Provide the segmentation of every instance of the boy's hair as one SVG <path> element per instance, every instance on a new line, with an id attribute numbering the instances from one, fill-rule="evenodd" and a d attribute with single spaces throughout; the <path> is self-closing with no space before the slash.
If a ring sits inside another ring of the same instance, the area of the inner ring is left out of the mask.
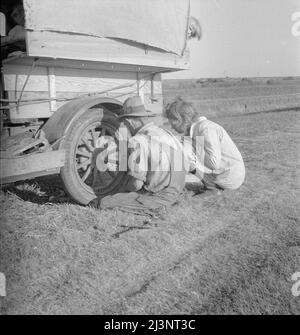
<path id="1" fill-rule="evenodd" d="M 166 110 L 166 115 L 169 120 L 172 120 L 172 123 L 176 126 L 176 130 L 180 133 L 185 133 L 188 128 L 190 128 L 191 125 L 194 121 L 197 116 L 197 114 L 195 110 L 194 109 L 192 104 L 184 100 L 181 97 L 177 97 L 175 101 L 167 105 Z"/>

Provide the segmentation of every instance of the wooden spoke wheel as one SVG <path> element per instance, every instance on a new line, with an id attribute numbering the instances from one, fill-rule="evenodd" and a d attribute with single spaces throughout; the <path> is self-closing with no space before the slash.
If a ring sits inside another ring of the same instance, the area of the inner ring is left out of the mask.
<path id="1" fill-rule="evenodd" d="M 96 197 L 102 197 L 106 195 L 116 193 L 126 180 L 126 172 L 119 170 L 118 139 L 118 131 L 120 124 L 119 120 L 115 115 L 104 108 L 88 109 L 84 114 L 72 123 L 63 141 L 62 145 L 66 152 L 66 161 L 64 166 L 61 170 L 61 176 L 65 187 L 70 196 L 76 201 L 84 205 L 88 203 Z"/>

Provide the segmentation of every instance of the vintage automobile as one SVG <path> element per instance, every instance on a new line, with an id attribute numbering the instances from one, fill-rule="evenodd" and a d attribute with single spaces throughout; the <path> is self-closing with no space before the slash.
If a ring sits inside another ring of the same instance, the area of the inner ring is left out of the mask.
<path id="1" fill-rule="evenodd" d="M 147 109 L 162 112 L 163 103 L 161 77 L 162 73 L 187 69 L 189 65 L 189 53 L 187 47 L 189 16 L 189 0 L 158 0 L 154 1 L 140 0 L 42 0 L 23 0 L 26 50 L 12 52 L 2 61 L 1 116 L 1 183 L 9 183 L 45 175 L 60 173 L 65 189 L 74 200 L 81 204 L 86 204 L 97 195 L 106 195 L 118 189 L 124 179 L 124 171 L 106 172 L 97 171 L 97 157 L 103 150 L 98 146 L 99 138 L 109 135 L 116 139 L 120 122 L 117 116 L 122 113 L 122 104 L 127 97 L 137 95 L 141 97 Z M 9 8 L 10 1 L 4 1 L 4 8 Z M 8 9 L 5 13 L 7 21 L 10 14 Z"/>

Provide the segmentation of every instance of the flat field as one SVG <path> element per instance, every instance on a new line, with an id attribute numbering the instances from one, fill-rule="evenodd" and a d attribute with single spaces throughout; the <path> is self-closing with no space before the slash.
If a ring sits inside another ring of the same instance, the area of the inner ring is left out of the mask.
<path id="1" fill-rule="evenodd" d="M 49 177 L 18 183 L 2 189 L 0 196 L 1 215 L 0 236 L 0 271 L 7 276 L 7 297 L 0 297 L 0 314 L 300 314 L 300 298 L 292 295 L 292 275 L 300 270 L 300 150 L 300 93 L 299 78 L 266 79 L 235 79 L 187 81 L 165 81 L 164 86 L 165 102 L 171 101 L 177 95 L 193 100 L 200 113 L 221 124 L 233 138 L 244 157 L 246 168 L 246 181 L 238 191 L 218 195 L 208 192 L 198 195 L 186 190 L 179 205 L 174 206 L 168 216 L 151 221 L 116 211 L 101 211 L 73 204 L 63 193 L 59 177 Z M 257 98 L 278 94 L 277 98 Z"/>

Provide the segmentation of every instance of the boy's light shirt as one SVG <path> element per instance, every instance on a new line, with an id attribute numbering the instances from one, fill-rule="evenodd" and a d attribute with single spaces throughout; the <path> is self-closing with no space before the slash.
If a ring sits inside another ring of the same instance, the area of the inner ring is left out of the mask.
<path id="1" fill-rule="evenodd" d="M 193 140 L 198 136 L 204 136 L 204 150 L 205 154 L 203 164 L 197 158 L 197 168 L 207 174 L 212 174 L 219 175 L 226 171 L 230 170 L 231 167 L 237 164 L 244 164 L 241 154 L 226 131 L 222 127 L 215 123 L 206 119 L 205 117 L 199 117 L 191 127 L 190 136 Z M 196 147 L 196 155 L 199 156 L 199 152 Z"/>

